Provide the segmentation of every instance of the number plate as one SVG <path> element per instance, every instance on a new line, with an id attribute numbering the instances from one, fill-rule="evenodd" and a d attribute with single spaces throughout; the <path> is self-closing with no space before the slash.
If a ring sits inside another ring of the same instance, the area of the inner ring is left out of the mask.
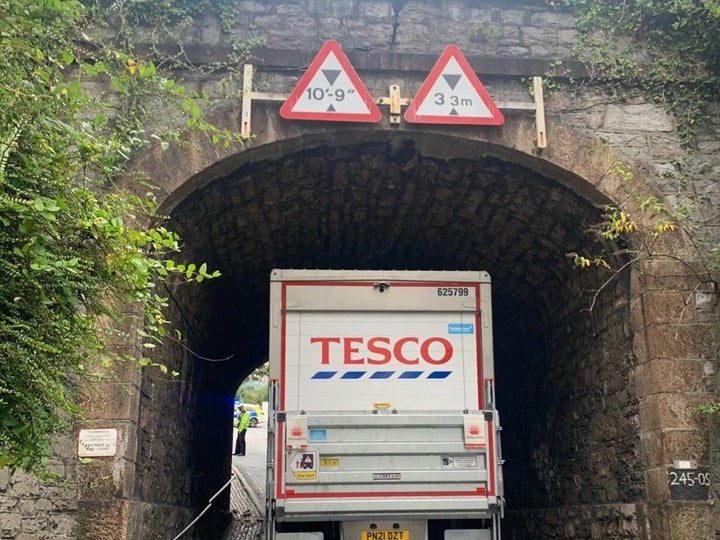
<path id="1" fill-rule="evenodd" d="M 410 540 L 409 530 L 363 530 L 361 536 L 361 540 Z"/>

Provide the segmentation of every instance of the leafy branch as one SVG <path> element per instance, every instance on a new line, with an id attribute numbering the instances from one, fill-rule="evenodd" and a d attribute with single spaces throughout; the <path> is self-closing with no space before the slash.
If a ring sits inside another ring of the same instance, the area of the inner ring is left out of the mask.
<path id="1" fill-rule="evenodd" d="M 590 230 L 605 245 L 612 245 L 617 248 L 610 254 L 602 252 L 593 254 L 572 252 L 567 254 L 575 267 L 581 270 L 599 266 L 612 273 L 593 293 L 588 310 L 592 310 L 596 304 L 599 294 L 621 273 L 643 261 L 663 258 L 683 263 L 701 284 L 710 284 L 718 292 L 717 270 L 720 266 L 720 251 L 714 243 L 714 249 L 705 249 L 699 244 L 697 226 L 694 221 L 699 206 L 686 203 L 674 210 L 647 189 L 647 185 L 639 185 L 630 165 L 616 160 L 606 173 L 627 186 L 628 198 L 619 205 L 605 205 L 602 216 L 603 220 Z M 681 232 L 693 248 L 692 263 L 688 262 L 672 249 L 668 249 L 666 242 L 669 234 Z M 614 265 L 613 260 L 625 261 Z"/>
<path id="2" fill-rule="evenodd" d="M 218 129 L 203 118 L 207 97 L 191 95 L 161 67 L 171 64 L 161 57 L 141 57 L 134 49 L 129 30 L 132 25 L 152 24 L 158 29 L 184 26 L 188 15 L 222 6 L 227 28 L 231 13 L 229 0 L 165 0 L 98 2 L 91 0 L 0 0 L 0 71 L 4 74 L 0 84 L 0 267 L 5 278 L 0 283 L 0 433 L 0 465 L 42 474 L 54 434 L 72 425 L 83 414 L 76 400 L 86 380 L 128 358 L 116 351 L 115 341 L 143 341 L 146 353 L 167 339 L 182 339 L 166 316 L 170 300 L 158 292 L 161 283 L 200 283 L 220 275 L 205 264 L 179 261 L 179 237 L 162 223 L 152 191 L 145 189 L 152 179 L 134 178 L 129 192 L 121 189 L 115 180 L 126 176 L 129 160 L 137 150 L 158 142 L 163 149 L 178 141 L 181 129 L 209 132 L 213 140 L 226 146 L 242 142 L 237 134 Z M 124 25 L 118 39 L 107 41 L 90 31 L 114 17 L 120 17 Z M 149 112 L 161 101 L 175 116 L 153 128 Z M 132 355 L 139 368 L 152 367 L 171 376 L 173 372 L 147 354 Z M 86 91 L 97 83 L 112 85 L 113 99 L 104 101 L 102 93 Z"/>

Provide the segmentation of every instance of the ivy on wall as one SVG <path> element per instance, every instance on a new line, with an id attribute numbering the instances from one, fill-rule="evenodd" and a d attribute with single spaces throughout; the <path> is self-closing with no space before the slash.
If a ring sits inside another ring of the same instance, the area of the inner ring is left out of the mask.
<path id="1" fill-rule="evenodd" d="M 573 52 L 588 65 L 593 80 L 614 99 L 620 100 L 636 95 L 664 105 L 674 117 L 681 143 L 687 147 L 693 147 L 700 129 L 708 129 L 712 120 L 717 121 L 720 113 L 717 100 L 720 95 L 720 11 L 720 0 L 625 0 L 621 2 L 607 2 L 599 0 L 548 0 L 549 4 L 574 8 L 579 35 Z M 606 208 L 606 221 L 598 227 L 600 237 L 631 240 L 643 233 L 643 238 L 654 239 L 651 245 L 644 245 L 636 238 L 636 250 L 627 252 L 631 260 L 673 255 L 657 251 L 657 240 L 674 230 L 681 230 L 703 269 L 704 276 L 701 280 L 717 287 L 715 275 L 720 271 L 720 243 L 703 230 L 704 208 L 710 202 L 700 197 L 689 198 L 680 194 L 672 208 L 644 192 L 643 186 L 630 187 L 638 214 L 630 217 L 616 206 Z M 687 165 L 682 158 L 677 158 L 662 176 L 668 180 L 675 180 L 679 191 L 688 184 Z M 636 184 L 634 174 L 625 163 L 616 163 L 608 173 L 624 181 Z M 605 265 L 603 257 L 572 254 L 576 266 Z"/>
<path id="2" fill-rule="evenodd" d="M 626 0 L 615 2 L 596 0 L 548 0 L 548 4 L 565 6 L 576 10 L 578 38 L 574 54 L 587 65 L 593 81 L 613 99 L 620 100 L 636 96 L 662 105 L 674 116 L 681 144 L 690 150 L 696 143 L 701 130 L 708 131 L 719 118 L 718 100 L 720 93 L 720 0 Z M 603 222 L 594 227 L 599 239 L 614 242 L 626 261 L 621 268 L 611 268 L 603 254 L 568 254 L 578 268 L 598 266 L 609 269 L 609 278 L 592 297 L 593 306 L 598 293 L 624 269 L 646 260 L 669 260 L 683 263 L 698 280 L 698 290 L 720 294 L 720 243 L 708 225 L 705 210 L 712 207 L 712 202 L 698 194 L 685 195 L 684 190 L 689 183 L 687 162 L 684 158 L 677 158 L 670 163 L 662 175 L 665 180 L 674 182 L 679 192 L 671 205 L 653 195 L 654 190 L 640 184 L 630 166 L 621 162 L 614 163 L 606 174 L 628 185 L 629 200 L 604 207 Z M 667 249 L 664 237 L 680 231 L 690 256 Z"/>
<path id="3" fill-rule="evenodd" d="M 665 104 L 675 118 L 682 143 L 689 146 L 695 142 L 699 127 L 707 121 L 710 115 L 717 115 L 717 101 L 720 91 L 720 0 L 628 0 L 613 2 L 598 0 L 549 0 L 548 4 L 570 6 L 577 11 L 578 40 L 574 50 L 575 54 L 589 66 L 593 79 L 614 97 L 624 97 L 638 92 L 652 101 Z"/>
<path id="4" fill-rule="evenodd" d="M 241 142 L 238 135 L 217 129 L 203 118 L 203 96 L 191 96 L 165 67 L 172 67 L 179 57 L 163 56 L 157 48 L 140 57 L 133 41 L 137 35 L 176 36 L 178 40 L 183 27 L 204 12 L 218 17 L 226 30 L 232 28 L 236 3 L 228 0 L 117 0 L 113 2 L 88 0 L 0 0 L 0 197 L 0 369 L 0 466 L 43 474 L 54 434 L 73 425 L 81 412 L 75 399 L 87 378 L 105 376 L 117 362 L 130 358 L 140 367 L 152 365 L 166 374 L 169 370 L 146 354 L 157 344 L 175 335 L 164 315 L 168 300 L 157 292 L 161 283 L 200 282 L 220 275 L 199 263 L 178 262 L 179 237 L 159 223 L 152 191 L 141 194 L 152 179 L 138 178 L 133 193 L 122 191 L 115 181 L 127 175 L 126 168 L 134 152 L 153 143 L 168 147 L 183 129 L 210 131 L 214 140 L 227 146 Z M 174 124 L 154 132 L 147 131 L 147 114 L 154 99 L 173 104 L 179 113 Z M 86 93 L 85 89 L 111 84 L 113 100 Z M 120 356 L 114 346 L 141 342 L 143 347 Z"/>

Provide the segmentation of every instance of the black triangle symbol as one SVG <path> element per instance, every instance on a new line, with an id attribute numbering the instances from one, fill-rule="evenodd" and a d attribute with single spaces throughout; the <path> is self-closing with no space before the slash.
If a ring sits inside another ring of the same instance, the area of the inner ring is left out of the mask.
<path id="1" fill-rule="evenodd" d="M 454 89 L 458 82 L 462 77 L 462 75 L 452 74 L 444 74 L 443 76 L 446 81 L 452 90 L 453 89 Z"/>
<path id="2" fill-rule="evenodd" d="M 459 114 L 456 110 L 455 108 L 454 108 L 450 111 L 449 116 L 459 116 Z"/>
<path id="3" fill-rule="evenodd" d="M 337 112 L 333 106 L 331 103 L 326 112 Z"/>
<path id="4" fill-rule="evenodd" d="M 328 69 L 325 69 L 321 70 L 323 74 L 326 78 L 331 86 L 333 85 L 337 78 L 342 72 L 341 70 Z"/>

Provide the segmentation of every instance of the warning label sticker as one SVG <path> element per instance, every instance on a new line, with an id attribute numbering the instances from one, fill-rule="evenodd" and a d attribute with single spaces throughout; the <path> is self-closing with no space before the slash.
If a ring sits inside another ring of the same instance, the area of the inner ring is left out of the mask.
<path id="1" fill-rule="evenodd" d="M 442 468 L 461 468 L 459 469 L 477 468 L 478 464 L 477 456 L 443 456 L 441 459 Z"/>
<path id="2" fill-rule="evenodd" d="M 288 463 L 295 479 L 299 481 L 313 481 L 317 480 L 318 460 L 318 452 L 310 450 L 311 451 L 297 451 L 292 453 L 289 457 Z"/>

